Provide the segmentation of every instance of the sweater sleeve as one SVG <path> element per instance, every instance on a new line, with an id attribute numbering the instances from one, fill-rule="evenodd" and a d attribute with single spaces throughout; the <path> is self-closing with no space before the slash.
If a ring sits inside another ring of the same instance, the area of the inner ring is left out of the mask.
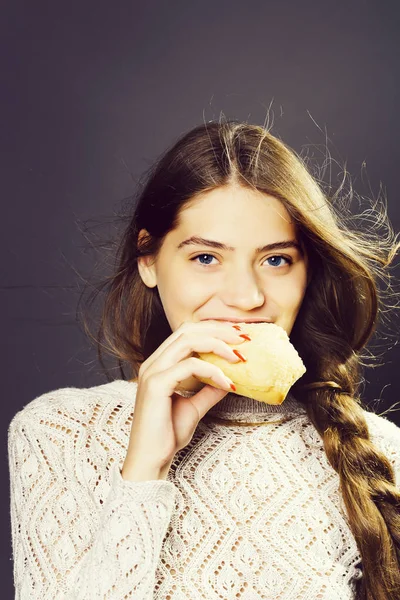
<path id="1" fill-rule="evenodd" d="M 15 600 L 76 600 L 133 598 L 137 600 L 153 600 L 155 575 L 164 537 L 171 518 L 177 489 L 171 482 L 164 480 L 130 482 L 123 479 L 118 464 L 114 462 L 109 475 L 110 488 L 101 510 L 96 510 L 89 492 L 77 479 L 76 472 L 61 445 L 49 443 L 36 423 L 29 420 L 21 411 L 10 422 L 8 434 L 8 445 L 11 501 L 10 505 L 14 570 Z"/>

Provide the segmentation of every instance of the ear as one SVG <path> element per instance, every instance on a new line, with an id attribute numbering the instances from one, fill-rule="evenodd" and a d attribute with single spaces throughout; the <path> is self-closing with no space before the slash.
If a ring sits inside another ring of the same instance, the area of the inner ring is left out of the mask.
<path id="1" fill-rule="evenodd" d="M 138 270 L 142 280 L 146 286 L 151 288 L 156 287 L 157 283 L 156 271 L 156 267 L 154 257 L 151 255 L 149 256 L 138 257 L 137 261 L 138 263 Z M 139 232 L 138 241 L 138 245 L 140 248 L 140 243 L 144 238 L 149 237 L 148 233 L 144 228 Z"/>

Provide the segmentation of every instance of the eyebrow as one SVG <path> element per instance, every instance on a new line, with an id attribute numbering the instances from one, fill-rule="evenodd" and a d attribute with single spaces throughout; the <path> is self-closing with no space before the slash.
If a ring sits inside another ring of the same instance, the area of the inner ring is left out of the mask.
<path id="1" fill-rule="evenodd" d="M 177 247 L 177 250 L 189 245 L 200 245 L 231 252 L 235 251 L 235 247 L 228 246 L 223 243 L 217 241 L 211 240 L 206 239 L 199 236 L 193 236 L 181 242 Z M 303 253 L 302 249 L 299 243 L 295 240 L 288 240 L 276 242 L 260 247 L 256 249 L 256 253 L 259 253 L 267 251 L 274 250 L 290 248 L 294 248 L 298 250 L 302 255 Z"/>

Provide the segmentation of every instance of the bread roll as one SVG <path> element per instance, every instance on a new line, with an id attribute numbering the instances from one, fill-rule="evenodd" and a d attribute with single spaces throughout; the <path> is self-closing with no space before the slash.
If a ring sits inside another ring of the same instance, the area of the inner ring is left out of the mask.
<path id="1" fill-rule="evenodd" d="M 252 339 L 236 347 L 247 360 L 234 363 L 228 361 L 214 353 L 195 353 L 195 356 L 220 367 L 226 376 L 232 380 L 236 387 L 236 394 L 248 397 L 269 404 L 281 404 L 286 397 L 290 388 L 306 371 L 304 364 L 297 351 L 291 343 L 285 329 L 273 323 L 239 323 L 242 332 L 248 334 Z M 197 377 L 200 381 L 215 387 L 215 383 L 212 379 Z"/>

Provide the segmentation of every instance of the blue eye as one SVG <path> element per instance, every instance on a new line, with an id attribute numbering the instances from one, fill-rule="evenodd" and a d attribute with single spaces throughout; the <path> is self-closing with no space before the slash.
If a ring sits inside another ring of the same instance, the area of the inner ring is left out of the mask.
<path id="1" fill-rule="evenodd" d="M 289 257 L 287 257 L 280 255 L 277 255 L 270 257 L 266 260 L 278 259 L 278 261 L 284 260 L 287 261 L 287 264 L 290 265 L 293 263 L 293 259 Z M 191 261 L 195 261 L 199 258 L 207 257 L 216 258 L 214 255 L 206 253 L 202 253 L 190 259 Z M 205 267 L 210 266 L 210 262 L 202 263 L 204 262 L 201 262 L 197 263 Z M 270 265 L 271 266 L 275 266 L 279 267 L 281 266 L 280 261 L 278 265 L 274 264 Z"/>
<path id="2" fill-rule="evenodd" d="M 289 265 L 293 263 L 293 260 L 291 258 L 282 256 L 281 255 L 277 255 L 277 256 L 270 257 L 267 259 L 266 260 L 276 259 L 281 260 L 286 260 Z M 281 264 L 277 265 L 280 266 L 280 265 Z"/>
<path id="3" fill-rule="evenodd" d="M 213 255 L 209 254 L 201 254 L 196 256 L 189 260 L 194 261 L 198 258 L 208 257 L 215 258 Z M 206 266 L 211 263 L 207 263 L 205 264 L 201 262 L 197 264 L 200 264 L 204 266 Z"/>

